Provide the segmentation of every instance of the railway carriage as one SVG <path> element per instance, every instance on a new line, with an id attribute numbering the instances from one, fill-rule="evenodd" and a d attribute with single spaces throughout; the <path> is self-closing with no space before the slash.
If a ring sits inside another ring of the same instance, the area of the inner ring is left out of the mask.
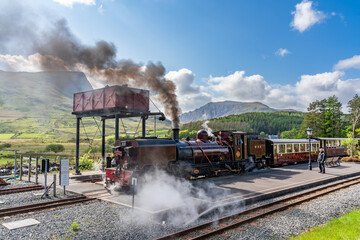
<path id="1" fill-rule="evenodd" d="M 309 159 L 309 140 L 305 139 L 272 139 L 273 145 L 273 149 L 274 157 L 272 163 L 269 165 L 278 165 L 308 161 Z M 311 151 L 311 160 L 317 159 L 317 155 L 320 147 L 320 141 L 313 139 L 311 139 L 310 145 Z"/>
<path id="2" fill-rule="evenodd" d="M 320 146 L 324 148 L 327 158 L 325 164 L 326 168 L 327 167 L 337 166 L 340 165 L 340 161 L 341 157 L 348 156 L 347 150 L 346 146 L 342 144 L 342 141 L 347 139 L 345 138 L 318 138 L 316 139 L 320 141 Z"/>

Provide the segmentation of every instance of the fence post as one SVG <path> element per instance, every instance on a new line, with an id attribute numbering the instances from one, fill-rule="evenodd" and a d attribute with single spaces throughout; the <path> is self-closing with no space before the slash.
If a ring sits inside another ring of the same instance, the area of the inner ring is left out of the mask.
<path id="1" fill-rule="evenodd" d="M 22 181 L 22 177 L 23 171 L 22 172 L 23 168 L 23 155 L 21 155 L 20 158 L 20 171 L 19 176 L 20 174 L 19 179 L 21 181 Z"/>
<path id="2" fill-rule="evenodd" d="M 17 165 L 17 150 L 15 150 L 14 166 L 14 179 L 16 180 Z"/>
<path id="3" fill-rule="evenodd" d="M 38 157 L 36 157 L 36 167 L 35 172 L 36 176 L 35 177 L 35 184 L 38 184 Z"/>
<path id="4" fill-rule="evenodd" d="M 29 156 L 29 163 L 28 161 L 29 165 L 28 168 L 29 166 L 28 171 L 28 182 L 30 182 L 31 172 L 31 156 Z"/>
<path id="5" fill-rule="evenodd" d="M 56 174 L 54 174 L 53 177 L 53 196 L 56 197 Z"/>

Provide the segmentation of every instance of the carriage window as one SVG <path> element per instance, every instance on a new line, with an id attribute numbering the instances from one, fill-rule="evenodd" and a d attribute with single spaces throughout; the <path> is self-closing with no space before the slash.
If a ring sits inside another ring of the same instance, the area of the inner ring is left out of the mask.
<path id="1" fill-rule="evenodd" d="M 294 144 L 294 152 L 299 152 L 299 144 Z"/>
<path id="2" fill-rule="evenodd" d="M 317 151 L 317 144 L 313 143 L 312 142 L 311 149 L 312 152 Z"/>
<path id="3" fill-rule="evenodd" d="M 305 144 L 300 144 L 300 152 L 305 152 L 306 151 Z"/>
<path id="4" fill-rule="evenodd" d="M 277 154 L 278 152 L 277 147 L 278 149 L 278 145 L 274 145 L 274 154 Z"/>
<path id="5" fill-rule="evenodd" d="M 309 149 L 309 144 L 306 144 L 306 150 L 308 153 Z"/>
<path id="6" fill-rule="evenodd" d="M 279 147 L 279 153 L 285 153 L 285 144 L 280 144 Z"/>
<path id="7" fill-rule="evenodd" d="M 287 144 L 287 153 L 291 153 L 292 151 L 292 144 Z"/>

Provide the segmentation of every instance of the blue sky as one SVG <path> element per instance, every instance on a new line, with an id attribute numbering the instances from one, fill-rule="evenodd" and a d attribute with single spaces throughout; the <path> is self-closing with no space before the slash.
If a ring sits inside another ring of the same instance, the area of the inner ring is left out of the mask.
<path id="1" fill-rule="evenodd" d="M 195 109 L 210 101 L 234 100 L 239 101 L 259 101 L 275 108 L 293 108 L 304 111 L 310 102 L 336 94 L 344 106 L 356 93 L 360 93 L 360 12 L 360 1 L 344 0 L 340 1 L 330 0 L 278 0 L 274 1 L 262 0 L 140 0 L 65 0 L 31 1 L 19 1 L 28 4 L 45 23 L 65 17 L 71 30 L 77 38 L 85 44 L 92 45 L 97 41 L 104 40 L 116 44 L 118 59 L 131 59 L 136 62 L 145 64 L 149 61 L 160 62 L 166 67 L 168 78 L 177 84 L 180 104 L 184 112 Z M 4 70 L 25 70 L 18 67 L 10 66 L 7 54 L 14 56 L 19 54 L 7 49 L 0 53 L 0 67 Z M 6 1 L 0 7 L 8 7 L 15 1 Z M 23 54 L 24 61 L 29 61 L 29 55 Z"/>

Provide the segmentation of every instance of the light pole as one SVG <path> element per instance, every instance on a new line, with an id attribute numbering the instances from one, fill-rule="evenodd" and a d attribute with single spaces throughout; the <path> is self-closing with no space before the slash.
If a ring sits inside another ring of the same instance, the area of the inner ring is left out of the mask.
<path id="1" fill-rule="evenodd" d="M 307 130 L 306 130 L 309 140 L 309 161 L 308 166 L 309 170 L 312 170 L 311 157 L 311 137 L 313 129 L 312 130 L 309 126 Z"/>

